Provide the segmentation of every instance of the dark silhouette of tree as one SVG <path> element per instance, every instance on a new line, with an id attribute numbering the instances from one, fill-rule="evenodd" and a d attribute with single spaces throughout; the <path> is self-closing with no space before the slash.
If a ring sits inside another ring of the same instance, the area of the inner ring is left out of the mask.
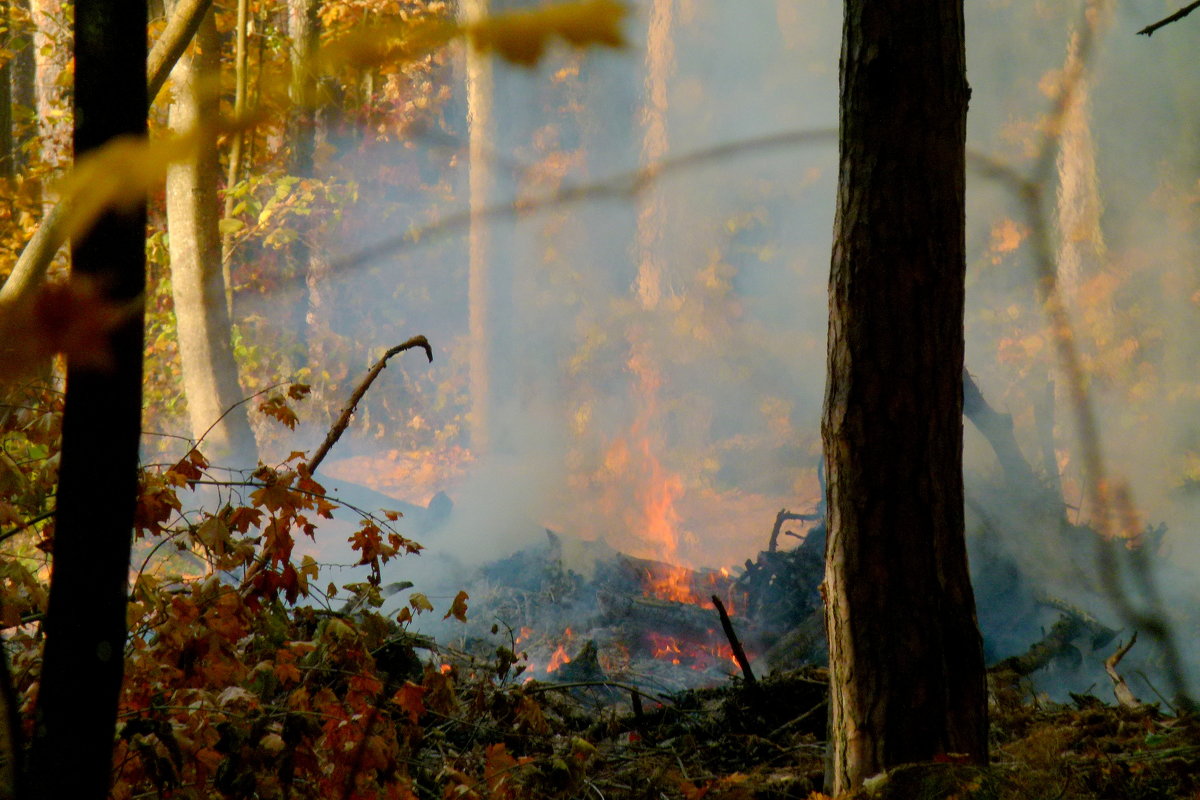
<path id="1" fill-rule="evenodd" d="M 825 592 L 830 651 L 834 792 L 841 793 L 892 766 L 958 753 L 983 764 L 987 758 L 985 673 L 965 550 L 962 472 L 962 392 L 965 261 L 964 163 L 967 100 L 962 0 L 846 0 L 841 66 L 840 177 L 830 284 L 828 379 L 822 435 L 828 466 L 828 542 Z"/>
<path id="2" fill-rule="evenodd" d="M 112 368 L 102 371 L 68 363 L 61 468 L 57 500 L 51 589 L 45 626 L 46 638 L 28 775 L 33 797 L 103 800 L 110 784 L 115 723 L 123 671 L 129 562 L 135 506 L 141 405 L 143 323 L 141 314 L 132 314 L 110 337 Z M 118 135 L 145 135 L 147 102 L 145 33 L 147 20 L 145 4 L 120 0 L 95 0 L 75 7 L 75 155 L 82 158 Z M 72 267 L 74 274 L 92 277 L 116 303 L 131 303 L 142 294 L 144 281 L 145 209 L 142 203 L 131 209 L 106 212 L 89 232 L 73 242 Z"/>

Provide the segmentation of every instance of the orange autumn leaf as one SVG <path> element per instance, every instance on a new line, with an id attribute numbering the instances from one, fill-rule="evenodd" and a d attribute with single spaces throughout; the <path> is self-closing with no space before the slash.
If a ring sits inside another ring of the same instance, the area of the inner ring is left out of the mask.
<path id="1" fill-rule="evenodd" d="M 461 622 L 466 622 L 467 602 L 469 596 L 466 591 L 460 590 L 453 600 L 450 608 L 442 618 L 447 619 L 452 616 Z"/>
<path id="2" fill-rule="evenodd" d="M 412 724 L 416 724 L 425 712 L 425 707 L 423 699 L 427 689 L 407 681 L 395 693 L 391 699 L 400 709 L 407 713 Z"/>

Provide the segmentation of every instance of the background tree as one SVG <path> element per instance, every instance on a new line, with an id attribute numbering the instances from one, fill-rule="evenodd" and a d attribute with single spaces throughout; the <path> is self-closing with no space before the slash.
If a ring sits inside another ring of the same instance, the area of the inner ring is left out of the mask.
<path id="1" fill-rule="evenodd" d="M 966 559 L 962 470 L 962 390 L 965 263 L 964 163 L 967 98 L 962 0 L 923 0 L 916 2 L 846 0 L 843 32 L 840 110 L 840 173 L 830 285 L 828 368 L 823 434 L 828 470 L 828 523 L 826 615 L 830 654 L 834 792 L 841 793 L 891 766 L 954 752 L 987 763 L 985 671 Z"/>
<path id="2" fill-rule="evenodd" d="M 244 395 L 239 384 L 237 367 L 230 343 L 230 327 L 223 273 L 217 190 L 220 173 L 215 131 L 208 130 L 193 155 L 168 167 L 166 179 L 166 207 L 171 263 L 171 276 L 184 390 L 187 400 L 193 438 L 199 439 L 206 431 L 210 455 L 241 467 L 257 464 L 255 442 L 244 405 L 237 405 Z M 213 91 L 220 64 L 220 41 L 211 9 L 199 28 L 196 50 L 178 61 L 174 70 L 176 89 L 170 112 L 170 128 L 182 135 L 203 121 L 217 119 L 220 99 Z"/>
<path id="3" fill-rule="evenodd" d="M 494 134 L 492 115 L 494 80 L 490 54 L 468 47 L 464 49 L 468 139 L 468 200 L 471 216 L 468 237 L 468 298 L 470 410 L 469 442 L 472 450 L 480 454 L 487 451 L 491 432 L 492 374 L 493 349 L 491 316 L 493 312 L 491 298 L 493 292 L 491 262 L 494 257 L 490 233 L 491 223 L 484 214 L 494 195 L 494 177 L 490 157 Z M 460 4 L 459 18 L 467 25 L 481 19 L 488 13 L 488 0 L 466 0 Z"/>
<path id="4" fill-rule="evenodd" d="M 68 364 L 61 472 L 57 497 L 53 573 L 45 626 L 46 640 L 34 725 L 31 758 L 32 796 L 47 798 L 105 798 L 111 778 L 113 737 L 123 673 L 129 562 L 137 488 L 138 447 L 140 438 L 143 326 L 139 298 L 144 288 L 145 204 L 136 202 L 131 209 L 105 212 L 90 232 L 72 242 L 73 273 L 95 279 L 114 301 L 138 305 L 110 338 L 112 369 L 100 370 L 72 362 Z M 117 136 L 146 134 L 146 56 L 145 43 L 146 7 L 141 4 L 110 0 L 82 4 L 75 10 L 75 155 L 81 158 Z M 94 469 L 97 459 L 104 460 L 104 469 Z"/>

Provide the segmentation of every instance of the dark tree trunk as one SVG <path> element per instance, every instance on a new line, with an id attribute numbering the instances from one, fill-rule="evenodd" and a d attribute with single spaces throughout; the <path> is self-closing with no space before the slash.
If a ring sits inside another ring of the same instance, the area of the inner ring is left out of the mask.
<path id="1" fill-rule="evenodd" d="M 962 0 L 846 0 L 841 70 L 840 176 L 831 273 L 827 389 L 822 433 L 828 466 L 828 541 L 825 593 L 831 676 L 833 790 L 839 793 L 892 766 L 956 752 L 981 763 L 987 760 L 985 674 L 965 551 L 962 472 L 962 402 L 964 269 L 964 154 L 967 99 Z"/>
<path id="2" fill-rule="evenodd" d="M 0 66 L 0 177 L 11 178 L 15 175 L 15 142 L 13 133 L 14 123 L 12 83 L 14 68 L 14 59 L 9 57 Z M 0 0 L 0 24 L 4 25 L 0 33 L 0 49 L 12 51 L 12 14 L 9 0 Z"/>
<path id="3" fill-rule="evenodd" d="M 31 796 L 45 799 L 104 800 L 110 784 L 116 715 L 123 672 L 130 547 L 137 488 L 137 468 L 140 427 L 143 327 L 141 314 L 133 316 L 111 335 L 112 370 L 93 371 L 68 363 L 61 470 L 57 501 L 51 586 L 46 623 L 46 641 L 31 753 Z M 75 7 L 75 153 L 80 158 L 117 135 L 146 133 L 146 4 L 122 0 L 94 0 Z M 140 207 L 129 212 L 106 212 L 89 232 L 73 242 L 73 272 L 95 278 L 115 301 L 127 303 L 142 295 L 144 280 L 145 211 Z"/>
<path id="4" fill-rule="evenodd" d="M 33 40 L 32 23 L 27 21 L 14 36 L 10 36 L 8 47 L 14 51 L 11 70 L 11 92 L 15 115 L 15 169 L 19 174 L 32 160 L 26 149 L 27 143 L 37 135 L 37 127 L 33 120 L 37 103 L 35 86 L 36 68 L 33 50 Z M 27 20 L 32 18 L 30 0 L 15 0 Z M 12 0 L 9 0 L 9 9 L 13 7 Z"/>

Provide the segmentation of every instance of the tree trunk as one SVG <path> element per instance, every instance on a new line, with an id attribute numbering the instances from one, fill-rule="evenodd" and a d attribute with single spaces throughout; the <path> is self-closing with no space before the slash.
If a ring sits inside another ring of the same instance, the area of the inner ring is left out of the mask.
<path id="1" fill-rule="evenodd" d="M 253 467 L 257 462 L 257 450 L 244 405 L 233 407 L 244 397 L 231 347 L 230 330 L 221 265 L 222 253 L 219 229 L 220 206 L 217 194 L 220 170 L 215 136 L 207 135 L 193 157 L 170 165 L 166 177 L 166 205 L 171 265 L 171 275 L 184 386 L 193 437 L 199 439 L 207 430 L 206 453 L 235 467 Z M 202 21 L 197 36 L 198 50 L 180 58 L 174 70 L 175 98 L 169 113 L 169 126 L 179 134 L 218 116 L 219 97 L 203 90 L 220 68 L 219 37 L 211 10 Z"/>
<path id="2" fill-rule="evenodd" d="M 69 60 L 70 41 L 61 0 L 31 0 L 31 12 L 34 23 L 33 50 L 35 63 L 36 113 L 42 157 L 50 165 L 65 164 L 70 157 L 70 121 L 61 112 L 66 105 L 63 86 L 63 74 Z"/>
<path id="3" fill-rule="evenodd" d="M 117 709 L 123 674 L 130 551 L 137 490 L 142 378 L 143 320 L 140 313 L 129 318 L 109 338 L 113 367 L 100 372 L 69 362 L 68 368 L 50 594 L 45 624 L 46 638 L 30 755 L 30 798 L 105 800 L 110 785 Z M 95 0 L 76 5 L 74 153 L 82 157 L 118 135 L 146 135 L 145 35 L 147 23 L 146 5 L 125 0 Z M 92 277 L 119 304 L 134 304 L 144 291 L 145 207 L 137 203 L 132 209 L 105 212 L 90 231 L 72 242 L 73 273 Z"/>
<path id="4" fill-rule="evenodd" d="M 36 71 L 31 22 L 27 22 L 10 41 L 9 45 L 14 51 L 12 73 L 12 100 L 18 112 L 15 130 L 16 171 L 21 174 L 32 160 L 26 149 L 27 143 L 36 136 L 36 125 L 34 119 L 36 104 L 36 90 L 35 85 Z M 32 15 L 30 0 L 16 0 L 28 20 Z"/>
<path id="5" fill-rule="evenodd" d="M 493 359 L 490 320 L 492 288 L 490 271 L 491 247 L 489 222 L 483 213 L 491 202 L 494 183 L 490 161 L 491 148 L 495 146 L 492 115 L 493 81 L 491 56 L 467 46 L 465 72 L 467 95 L 469 194 L 470 220 L 468 238 L 468 304 L 470 416 L 470 447 L 478 456 L 488 451 L 491 422 L 492 380 L 491 372 Z M 461 0 L 460 13 L 463 23 L 470 23 L 487 16 L 488 0 Z"/>
<path id="6" fill-rule="evenodd" d="M 290 147 L 289 174 L 302 178 L 312 178 L 314 173 L 314 157 L 316 146 L 316 85 L 313 62 L 317 50 L 319 27 L 317 0 L 288 0 L 288 22 L 291 41 L 291 108 L 288 119 L 287 139 Z M 314 313 L 310 304 L 314 287 L 320 282 L 323 260 L 315 255 L 309 243 L 308 225 L 303 225 L 288 247 L 288 262 L 294 286 L 309 290 L 302 301 L 298 295 L 294 307 L 293 326 L 302 350 L 309 348 L 308 317 L 320 318 L 320 312 Z"/>
<path id="7" fill-rule="evenodd" d="M 674 0 L 654 0 L 649 14 L 645 64 L 645 95 L 642 107 L 642 144 L 641 163 L 644 168 L 652 170 L 667 156 L 669 148 L 667 121 L 669 79 L 674 69 L 673 22 Z M 660 184 L 654 183 L 646 190 L 638 205 L 637 226 L 637 274 L 635 289 L 642 307 L 650 311 L 657 307 L 664 290 L 664 282 L 670 283 L 665 273 L 666 260 L 662 245 L 666 214 L 664 191 Z"/>
<path id="8" fill-rule="evenodd" d="M 14 59 L 10 57 L 5 59 L 0 67 L 0 177 L 11 179 L 15 174 L 15 164 L 16 160 L 14 132 L 13 83 Z M 10 0 L 0 0 L 0 24 L 4 25 L 0 33 L 0 50 L 12 52 L 12 18 Z"/>
<path id="9" fill-rule="evenodd" d="M 247 107 L 248 51 L 248 0 L 237 0 L 237 18 L 235 34 L 235 82 L 234 119 L 241 119 L 245 113 Z M 232 132 L 223 211 L 223 217 L 232 217 L 235 204 L 231 191 L 241 179 L 245 133 L 240 129 Z M 222 248 L 222 276 L 225 289 L 225 298 L 227 313 L 232 321 L 234 317 L 232 274 L 232 234 L 223 237 Z"/>
<path id="10" fill-rule="evenodd" d="M 832 789 L 836 794 L 859 787 L 864 779 L 896 765 L 956 752 L 982 764 L 987 761 L 985 673 L 964 542 L 962 451 L 963 306 L 965 274 L 964 163 L 967 87 L 965 76 L 962 0 L 846 0 L 841 69 L 840 177 L 831 272 L 827 391 L 822 428 L 828 471 L 828 540 L 825 590 L 831 676 Z"/>

